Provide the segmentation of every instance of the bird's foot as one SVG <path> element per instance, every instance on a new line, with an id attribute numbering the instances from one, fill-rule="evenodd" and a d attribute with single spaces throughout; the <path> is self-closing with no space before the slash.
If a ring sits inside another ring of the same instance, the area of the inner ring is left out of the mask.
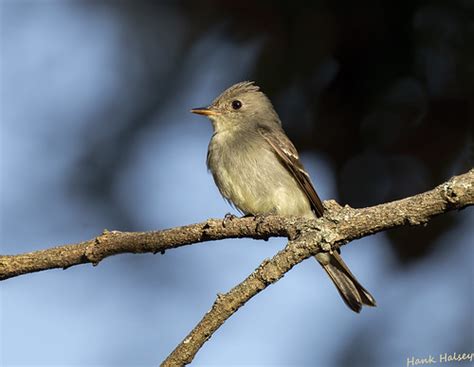
<path id="1" fill-rule="evenodd" d="M 238 218 L 237 216 L 231 213 L 226 213 L 222 221 L 222 226 L 225 228 L 228 223 L 237 218 Z"/>
<path id="2" fill-rule="evenodd" d="M 264 234 L 262 233 L 264 233 L 262 225 L 268 217 L 269 217 L 275 214 L 272 213 L 267 213 L 263 214 L 258 214 L 254 216 L 254 220 L 257 222 L 256 225 L 256 229 L 257 233 L 261 234 L 264 241 L 268 241 L 269 237 L 268 235 Z"/>
<path id="3" fill-rule="evenodd" d="M 264 221 L 269 217 L 276 215 L 276 211 L 275 209 L 271 211 L 266 213 L 262 213 L 254 215 L 249 215 L 250 217 L 254 217 L 254 220 L 258 221 L 259 223 Z"/>

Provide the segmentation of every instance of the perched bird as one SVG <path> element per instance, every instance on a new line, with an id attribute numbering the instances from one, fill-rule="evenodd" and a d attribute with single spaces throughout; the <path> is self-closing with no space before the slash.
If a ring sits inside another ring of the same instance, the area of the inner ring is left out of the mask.
<path id="1" fill-rule="evenodd" d="M 245 214 L 254 216 L 271 214 L 312 218 L 323 216 L 325 209 L 315 190 L 308 174 L 301 163 L 296 149 L 283 130 L 281 122 L 268 97 L 252 82 L 246 81 L 233 85 L 216 98 L 209 107 L 191 109 L 191 112 L 207 116 L 212 122 L 214 131 L 208 147 L 207 165 L 221 194 L 238 209 Z M 371 295 L 356 279 L 337 252 L 320 252 L 315 257 L 330 277 L 346 304 L 355 312 L 360 312 L 362 305 L 376 306 L 375 300 Z"/>

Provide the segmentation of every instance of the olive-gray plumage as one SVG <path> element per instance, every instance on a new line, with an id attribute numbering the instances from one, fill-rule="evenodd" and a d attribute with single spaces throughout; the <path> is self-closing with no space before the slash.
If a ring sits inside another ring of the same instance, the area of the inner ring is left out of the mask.
<path id="1" fill-rule="evenodd" d="M 244 214 L 257 215 L 271 214 L 300 216 L 312 218 L 323 216 L 324 208 L 307 173 L 299 159 L 298 153 L 281 126 L 281 122 L 270 101 L 253 82 L 241 82 L 225 90 L 209 107 L 193 109 L 192 112 L 208 116 L 212 122 L 214 131 L 208 149 L 207 164 L 222 195 Z M 345 302 L 352 310 L 359 312 L 363 305 L 375 306 L 375 300 L 358 282 L 337 253 L 320 253 L 315 256 L 333 281 Z"/>

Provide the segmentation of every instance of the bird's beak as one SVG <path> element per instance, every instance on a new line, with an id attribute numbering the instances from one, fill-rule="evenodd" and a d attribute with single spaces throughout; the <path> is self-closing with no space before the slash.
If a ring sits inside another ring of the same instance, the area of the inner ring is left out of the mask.
<path id="1" fill-rule="evenodd" d="M 190 111 L 193 113 L 207 116 L 211 116 L 218 115 L 218 114 L 215 110 L 211 109 L 208 107 L 201 107 L 199 108 L 195 108 Z"/>

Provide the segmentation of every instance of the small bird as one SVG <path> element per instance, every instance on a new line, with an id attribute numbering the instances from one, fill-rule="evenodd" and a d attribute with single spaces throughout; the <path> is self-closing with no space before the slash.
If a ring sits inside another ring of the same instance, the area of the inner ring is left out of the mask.
<path id="1" fill-rule="evenodd" d="M 214 132 L 209 144 L 207 156 L 207 165 L 222 196 L 246 215 L 266 215 L 299 216 L 309 218 L 322 217 L 325 209 L 308 175 L 299 159 L 298 152 L 283 130 L 281 122 L 270 100 L 253 82 L 245 81 L 233 85 L 214 100 L 210 106 L 192 109 L 191 112 L 206 116 L 211 120 Z M 320 252 L 315 257 L 330 277 L 347 306 L 356 312 L 360 312 L 363 305 L 376 306 L 375 299 L 357 280 L 343 261 L 338 252 Z"/>

